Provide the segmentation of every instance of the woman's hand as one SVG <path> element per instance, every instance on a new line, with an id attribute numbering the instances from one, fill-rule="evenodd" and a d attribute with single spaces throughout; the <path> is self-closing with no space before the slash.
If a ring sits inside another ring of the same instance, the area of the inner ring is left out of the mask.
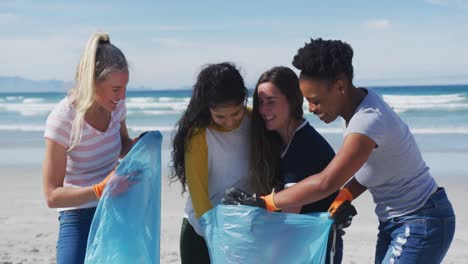
<path id="1" fill-rule="evenodd" d="M 105 188 L 107 185 L 110 190 L 110 196 L 117 196 L 128 191 L 131 186 L 138 182 L 137 176 L 142 172 L 138 170 L 125 175 L 119 176 L 121 175 L 116 175 L 116 171 L 114 168 L 108 175 L 104 180 L 92 186 L 95 194 L 97 198 L 101 198 Z"/>

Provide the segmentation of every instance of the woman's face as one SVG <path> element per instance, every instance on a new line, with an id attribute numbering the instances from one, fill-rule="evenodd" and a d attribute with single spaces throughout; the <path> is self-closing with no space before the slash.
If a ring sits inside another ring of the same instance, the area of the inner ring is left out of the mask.
<path id="1" fill-rule="evenodd" d="M 96 103 L 108 111 L 111 112 L 116 109 L 117 104 L 120 100 L 124 100 L 126 95 L 126 87 L 129 79 L 129 75 L 128 71 L 116 71 L 109 74 L 103 80 L 96 82 L 96 89 L 94 99 Z"/>
<path id="2" fill-rule="evenodd" d="M 309 112 L 313 113 L 321 119 L 324 123 L 330 123 L 336 119 L 339 115 L 339 111 L 338 111 L 340 103 L 338 94 L 341 93 L 337 87 L 335 87 L 335 83 L 331 83 L 326 81 L 306 78 L 308 79 L 300 79 L 300 89 L 303 95 L 308 103 Z"/>
<path id="3" fill-rule="evenodd" d="M 281 93 L 279 89 L 271 82 L 265 82 L 258 85 L 257 91 L 258 101 L 258 106 L 259 112 L 265 122 L 265 126 L 267 130 L 274 131 L 278 132 L 288 126 L 291 116 L 290 105 L 285 95 Z"/>
<path id="4" fill-rule="evenodd" d="M 239 104 L 232 104 L 226 103 L 228 104 L 223 104 L 219 106 L 215 107 L 209 109 L 212 121 L 217 125 L 227 130 L 231 130 L 237 128 L 240 124 L 243 118 L 245 111 L 245 107 L 243 103 Z"/>

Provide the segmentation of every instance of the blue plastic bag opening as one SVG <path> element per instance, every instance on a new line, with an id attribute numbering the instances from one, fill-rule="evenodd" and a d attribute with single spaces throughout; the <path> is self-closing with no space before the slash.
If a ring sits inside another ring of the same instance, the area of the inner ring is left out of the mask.
<path id="1" fill-rule="evenodd" d="M 161 197 L 161 146 L 162 136 L 160 131 L 147 133 L 137 142 L 116 169 L 115 178 L 110 180 L 106 187 L 100 200 L 92 222 L 88 239 L 85 263 L 160 263 L 160 219 Z"/>
<path id="2" fill-rule="evenodd" d="M 218 205 L 203 215 L 199 221 L 210 253 L 211 263 L 217 264 L 231 263 L 235 264 L 246 263 L 325 263 L 329 234 L 333 221 L 329 219 L 329 213 L 298 214 L 274 213 L 259 208 L 247 206 Z"/>

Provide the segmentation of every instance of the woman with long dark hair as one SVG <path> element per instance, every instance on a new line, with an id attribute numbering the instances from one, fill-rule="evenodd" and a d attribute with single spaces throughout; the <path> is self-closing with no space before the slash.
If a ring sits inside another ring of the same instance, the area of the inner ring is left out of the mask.
<path id="1" fill-rule="evenodd" d="M 288 67 L 274 67 L 261 75 L 257 83 L 253 96 L 252 123 L 252 134 L 251 141 L 256 143 L 251 145 L 251 179 L 254 193 L 262 195 L 269 194 L 274 187 L 276 192 L 288 188 L 304 179 L 308 176 L 322 171 L 334 157 L 334 151 L 328 143 L 303 117 L 303 97 L 300 90 L 298 76 Z M 339 192 L 334 192 L 321 200 L 301 206 L 283 209 L 283 212 L 292 213 L 301 213 L 326 212 Z M 342 236 L 338 234 L 336 244 L 334 263 L 341 263 L 343 247 Z M 331 247 L 329 242 L 328 252 Z M 327 254 L 327 258 L 331 255 Z"/>
<path id="2" fill-rule="evenodd" d="M 242 76 L 232 63 L 220 63 L 206 66 L 198 75 L 188 107 L 180 119 L 173 142 L 171 178 L 181 182 L 184 193 L 188 186 L 189 196 L 187 200 L 181 233 L 180 246 L 182 263 L 210 263 L 208 249 L 199 229 L 198 220 L 203 214 L 214 206 L 220 203 L 225 191 L 231 187 L 248 188 L 250 115 L 246 108 L 246 103 L 248 94 Z"/>

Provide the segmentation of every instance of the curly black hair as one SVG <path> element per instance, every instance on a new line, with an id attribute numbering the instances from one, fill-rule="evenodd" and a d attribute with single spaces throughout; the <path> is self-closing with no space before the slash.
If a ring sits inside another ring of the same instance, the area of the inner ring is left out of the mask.
<path id="1" fill-rule="evenodd" d="M 338 40 L 324 40 L 320 38 L 316 39 L 311 38 L 309 43 L 305 43 L 305 46 L 299 49 L 292 62 L 293 66 L 300 70 L 301 70 L 301 75 L 305 75 L 306 77 L 315 78 L 326 80 L 335 80 L 339 75 L 343 74 L 347 77 L 349 81 L 352 81 L 354 73 L 353 72 L 352 60 L 353 56 L 353 49 L 349 44 Z"/>
<path id="2" fill-rule="evenodd" d="M 186 110 L 178 121 L 175 135 L 173 139 L 172 162 L 170 175 L 172 181 L 180 181 L 182 185 L 182 192 L 186 192 L 185 155 L 185 151 L 187 144 L 196 132 L 198 128 L 206 128 L 211 122 L 211 118 L 209 109 L 228 103 L 237 104 L 245 103 L 247 100 L 248 92 L 243 79 L 239 71 L 233 63 L 226 62 L 215 64 L 210 64 L 204 67 L 198 75 L 197 80 L 194 86 L 192 95 Z"/>

